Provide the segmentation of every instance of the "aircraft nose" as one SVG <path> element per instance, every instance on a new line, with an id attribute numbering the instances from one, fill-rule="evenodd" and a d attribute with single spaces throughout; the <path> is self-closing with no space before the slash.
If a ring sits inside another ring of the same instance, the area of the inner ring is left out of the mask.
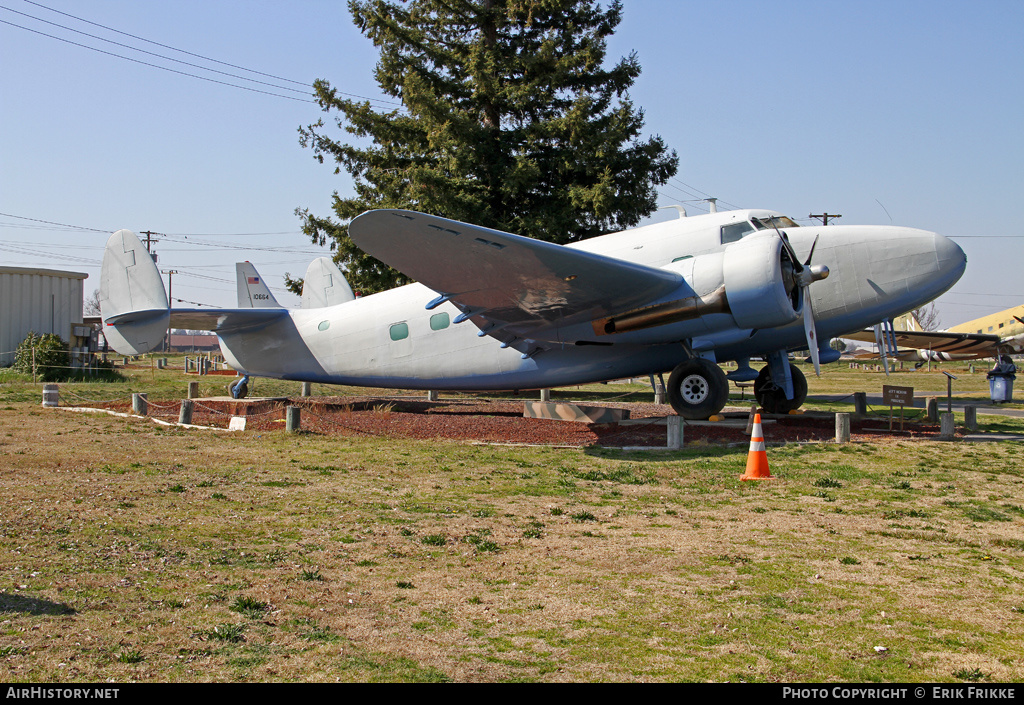
<path id="1" fill-rule="evenodd" d="M 966 258 L 961 248 L 947 237 L 930 231 L 903 227 L 886 226 L 866 228 L 855 233 L 864 237 L 853 249 L 854 255 L 861 253 L 867 255 L 868 266 L 862 270 L 866 275 L 867 283 L 881 299 L 893 306 L 906 306 L 908 310 L 933 300 L 954 285 L 964 272 L 966 265 Z"/>
<path id="2" fill-rule="evenodd" d="M 936 258 L 941 270 L 953 272 L 957 272 L 957 279 L 964 270 L 966 266 L 966 256 L 961 247 L 947 237 L 939 234 L 935 234 L 935 248 Z"/>
<path id="3" fill-rule="evenodd" d="M 944 291 L 958 281 L 965 271 L 966 265 L 966 256 L 961 247 L 949 238 L 939 234 L 934 233 L 934 248 L 939 277 Z"/>

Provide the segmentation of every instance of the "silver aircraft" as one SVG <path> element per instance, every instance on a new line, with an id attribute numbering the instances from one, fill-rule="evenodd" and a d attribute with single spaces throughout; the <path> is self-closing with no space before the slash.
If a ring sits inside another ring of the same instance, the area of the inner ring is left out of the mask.
<path id="1" fill-rule="evenodd" d="M 789 351 L 808 350 L 815 367 L 839 358 L 827 341 L 924 305 L 950 288 L 965 271 L 963 250 L 944 236 L 916 229 L 885 226 L 800 227 L 778 212 L 749 209 L 686 217 L 598 237 L 563 246 L 410 211 L 380 210 L 366 212 L 350 222 L 350 236 L 361 249 L 419 282 L 373 295 L 356 298 L 336 266 L 320 259 L 309 267 L 301 309 L 286 309 L 240 288 L 238 309 L 170 308 L 158 270 L 134 232 L 119 230 L 108 240 L 101 275 L 100 299 L 107 340 L 121 354 L 140 354 L 157 346 L 168 326 L 216 331 L 224 357 L 243 376 L 231 393 L 244 396 L 248 376 L 348 385 L 431 390 L 526 390 L 672 372 L 666 389 L 674 410 L 686 419 L 707 418 L 725 406 L 730 381 L 755 381 L 755 397 L 767 412 L 783 412 L 800 407 L 808 391 L 805 377 L 789 360 Z M 768 361 L 760 373 L 749 366 L 752 356 Z M 738 367 L 726 375 L 716 363 L 735 361 Z M 245 268 L 246 281 L 259 276 Z"/>

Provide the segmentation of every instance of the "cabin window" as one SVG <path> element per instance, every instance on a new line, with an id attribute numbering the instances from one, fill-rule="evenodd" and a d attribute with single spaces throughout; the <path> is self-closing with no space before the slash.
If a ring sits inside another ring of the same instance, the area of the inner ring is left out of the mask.
<path id="1" fill-rule="evenodd" d="M 687 259 L 692 258 L 693 258 L 693 255 L 686 255 L 678 257 L 677 257 L 672 260 L 673 263 Z"/>
<path id="2" fill-rule="evenodd" d="M 442 312 L 432 315 L 430 318 L 430 328 L 435 331 L 446 329 L 450 324 L 450 318 L 448 312 Z"/>
<path id="3" fill-rule="evenodd" d="M 409 333 L 408 323 L 404 322 L 392 324 L 389 331 L 391 340 L 396 341 L 402 340 L 408 337 Z"/>
<path id="4" fill-rule="evenodd" d="M 321 331 L 326 331 L 330 326 L 330 322 L 329 320 L 325 320 L 321 322 L 320 322 L 318 326 L 318 330 Z"/>
<path id="5" fill-rule="evenodd" d="M 721 243 L 725 244 L 738 241 L 747 234 L 754 232 L 754 227 L 747 221 L 740 222 L 722 226 L 721 231 Z"/>

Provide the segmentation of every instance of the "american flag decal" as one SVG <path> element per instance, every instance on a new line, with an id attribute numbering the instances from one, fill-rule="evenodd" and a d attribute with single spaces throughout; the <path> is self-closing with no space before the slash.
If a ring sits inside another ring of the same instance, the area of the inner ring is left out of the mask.
<path id="1" fill-rule="evenodd" d="M 258 284 L 260 280 L 259 281 L 259 277 L 248 277 L 246 281 L 250 284 Z"/>

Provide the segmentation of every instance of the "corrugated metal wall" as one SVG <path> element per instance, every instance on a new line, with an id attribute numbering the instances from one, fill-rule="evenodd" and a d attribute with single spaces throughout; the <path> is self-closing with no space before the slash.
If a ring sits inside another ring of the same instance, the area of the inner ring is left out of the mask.
<path id="1" fill-rule="evenodd" d="M 88 275 L 83 273 L 28 268 L 0 267 L 0 366 L 10 365 L 14 360 L 14 353 L 18 345 L 31 330 L 39 334 L 56 333 L 67 342 L 73 324 L 82 323 L 84 282 Z"/>

